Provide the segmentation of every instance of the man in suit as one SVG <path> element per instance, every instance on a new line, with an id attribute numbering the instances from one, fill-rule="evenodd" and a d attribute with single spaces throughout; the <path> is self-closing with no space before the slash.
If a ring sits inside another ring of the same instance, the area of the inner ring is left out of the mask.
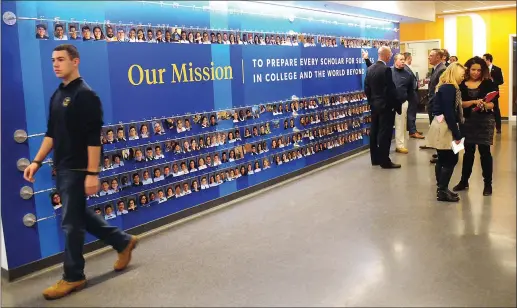
<path id="1" fill-rule="evenodd" d="M 429 122 L 431 123 L 433 119 L 432 111 L 436 88 L 439 82 L 440 75 L 447 69 L 443 61 L 444 59 L 444 55 L 443 50 L 435 48 L 436 49 L 432 49 L 428 57 L 429 64 L 433 66 L 428 86 L 428 104 L 427 109 L 429 117 Z M 433 156 L 430 162 L 435 164 L 437 161 L 437 154 L 433 154 Z M 424 149 L 428 146 L 420 146 Z"/>
<path id="2" fill-rule="evenodd" d="M 390 148 L 395 118 L 395 112 L 401 115 L 401 103 L 397 99 L 396 89 L 392 77 L 392 70 L 387 64 L 392 55 L 391 49 L 386 46 L 381 46 L 378 51 L 379 60 L 368 68 L 364 83 L 365 92 L 372 111 L 372 118 L 370 138 L 370 148 L 371 162 L 373 166 L 379 165 L 385 169 L 401 168 L 401 165 L 393 163 L 389 157 Z"/>
<path id="3" fill-rule="evenodd" d="M 483 55 L 484 60 L 489 68 L 490 74 L 493 81 L 497 87 L 497 91 L 499 91 L 499 86 L 504 84 L 503 74 L 501 68 L 498 67 L 492 64 L 493 60 L 493 56 L 488 53 Z M 502 133 L 501 132 L 501 116 L 498 99 L 496 98 L 494 101 L 494 113 L 496 124 L 496 129 L 498 134 Z"/>
<path id="4" fill-rule="evenodd" d="M 411 138 L 422 139 L 426 138 L 421 134 L 423 133 L 417 131 L 416 124 L 416 119 L 418 100 L 417 89 L 418 91 L 418 77 L 415 74 L 410 67 L 412 60 L 412 56 L 410 52 L 405 52 L 404 54 L 405 60 L 405 64 L 404 69 L 410 73 L 413 79 L 413 88 L 414 90 L 408 98 L 407 124 L 409 134 Z"/>

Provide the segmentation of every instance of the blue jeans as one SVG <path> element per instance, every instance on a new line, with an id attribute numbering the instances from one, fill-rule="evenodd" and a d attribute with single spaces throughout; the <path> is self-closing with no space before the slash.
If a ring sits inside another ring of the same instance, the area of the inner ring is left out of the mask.
<path id="1" fill-rule="evenodd" d="M 114 248 L 116 251 L 121 252 L 126 248 L 130 240 L 130 235 L 123 232 L 118 228 L 110 225 L 106 222 L 102 216 L 95 214 L 91 208 L 87 208 L 84 183 L 86 176 L 85 172 L 69 170 L 58 170 L 56 180 L 57 191 L 60 195 L 62 203 L 62 228 L 65 234 L 64 265 L 64 269 L 63 280 L 71 282 L 85 279 L 84 270 L 85 261 L 83 255 L 83 249 L 85 238 L 85 230 Z"/>

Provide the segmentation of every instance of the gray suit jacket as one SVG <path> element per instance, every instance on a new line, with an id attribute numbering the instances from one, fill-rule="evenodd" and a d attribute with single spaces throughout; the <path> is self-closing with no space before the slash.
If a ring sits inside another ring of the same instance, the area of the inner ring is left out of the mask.
<path id="1" fill-rule="evenodd" d="M 430 80 L 428 86 L 428 105 L 432 107 L 433 103 L 435 95 L 436 86 L 438 85 L 441 74 L 446 70 L 446 66 L 441 62 L 442 63 L 438 64 L 430 78 Z"/>

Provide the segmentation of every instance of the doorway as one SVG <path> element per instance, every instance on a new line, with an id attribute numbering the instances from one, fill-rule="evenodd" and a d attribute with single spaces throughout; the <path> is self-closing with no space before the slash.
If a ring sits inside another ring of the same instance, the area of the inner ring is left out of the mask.
<path id="1" fill-rule="evenodd" d="M 411 68 L 419 80 L 419 84 L 423 84 L 423 81 L 430 72 L 431 68 L 428 61 L 428 55 L 430 51 L 435 48 L 440 48 L 441 44 L 441 40 L 422 40 L 420 41 L 409 41 L 401 42 L 401 52 L 410 52 L 412 56 L 412 61 Z M 418 94 L 419 102 L 417 108 L 417 118 L 428 119 L 428 113 L 426 109 L 427 101 L 427 84 L 419 87 Z"/>
<path id="2" fill-rule="evenodd" d="M 509 78 L 509 121 L 516 121 L 517 115 L 517 81 L 514 76 L 517 72 L 517 41 L 516 34 L 510 35 L 509 50 L 510 54 L 509 55 L 509 67 L 510 71 Z"/>

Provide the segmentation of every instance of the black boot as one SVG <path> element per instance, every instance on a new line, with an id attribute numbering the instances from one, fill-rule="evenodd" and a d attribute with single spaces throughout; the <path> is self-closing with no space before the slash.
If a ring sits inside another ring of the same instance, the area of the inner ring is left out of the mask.
<path id="1" fill-rule="evenodd" d="M 469 186 L 468 182 L 466 183 L 462 181 L 460 181 L 457 185 L 453 187 L 453 191 L 461 191 L 465 190 L 469 188 Z"/>
<path id="2" fill-rule="evenodd" d="M 457 202 L 460 200 L 458 195 L 456 197 L 448 193 L 448 191 L 439 190 L 437 193 L 437 199 L 438 201 L 447 202 Z"/>
<path id="3" fill-rule="evenodd" d="M 492 194 L 492 186 L 491 184 L 487 184 L 485 183 L 483 191 L 483 196 L 491 196 Z"/>
<path id="4" fill-rule="evenodd" d="M 439 186 L 439 182 L 441 170 L 442 166 L 440 162 L 437 162 L 435 165 L 435 170 L 436 184 L 438 188 Z"/>
<path id="5" fill-rule="evenodd" d="M 488 196 L 492 195 L 492 184 L 493 164 L 493 160 L 490 152 L 482 154 L 481 158 L 482 173 L 484 180 L 484 187 L 483 194 L 484 196 Z"/>
<path id="6" fill-rule="evenodd" d="M 437 193 L 437 200 L 439 201 L 452 202 L 458 202 L 459 200 L 459 196 L 451 193 L 450 192 L 448 188 L 449 183 L 453 173 L 454 169 L 442 166 L 441 168 L 439 180 L 439 187 Z"/>

